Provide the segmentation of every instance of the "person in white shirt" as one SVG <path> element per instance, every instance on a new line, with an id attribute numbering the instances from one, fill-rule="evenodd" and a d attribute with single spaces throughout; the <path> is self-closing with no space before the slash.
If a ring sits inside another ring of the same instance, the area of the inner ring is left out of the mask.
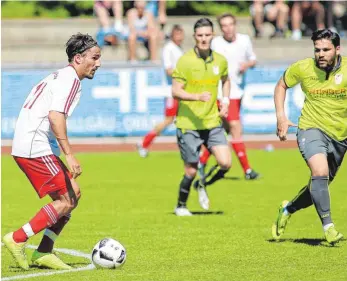
<path id="1" fill-rule="evenodd" d="M 100 49 L 96 42 L 90 35 L 78 33 L 71 36 L 66 45 L 66 49 L 69 65 L 50 74 L 32 88 L 21 109 L 16 124 L 12 147 L 12 154 L 19 167 L 26 175 L 40 198 L 49 195 L 53 201 L 45 206 L 28 222 L 16 231 L 8 233 L 3 237 L 3 241 L 21 268 L 27 271 L 29 267 L 25 252 L 25 247 L 28 239 L 45 229 L 44 235 L 40 244 L 33 254 L 32 259 L 33 264 L 54 269 L 72 269 L 52 253 L 54 243 L 63 228 L 69 220 L 71 211 L 76 207 L 80 196 L 80 189 L 75 179 L 82 173 L 81 166 L 75 157 L 68 139 L 66 119 L 72 114 L 81 96 L 81 80 L 85 78 L 92 79 L 95 73 L 100 66 Z M 59 158 L 60 151 L 58 142 L 65 156 L 69 170 Z"/>
<path id="2" fill-rule="evenodd" d="M 178 60 L 183 54 L 183 50 L 181 49 L 181 45 L 184 39 L 184 32 L 181 26 L 177 25 L 174 25 L 171 32 L 171 40 L 166 43 L 163 49 L 162 54 L 162 60 L 163 66 L 165 70 L 168 84 L 170 85 L 172 84 L 172 80 L 171 76 Z M 171 124 L 172 124 L 177 113 L 178 107 L 178 101 L 172 97 L 168 97 L 165 101 L 165 119 L 160 123 L 152 130 L 145 136 L 141 144 L 137 144 L 138 151 L 141 157 L 146 157 L 148 154 L 148 149 L 151 144 L 154 140 L 156 136 L 160 135 L 161 132 Z"/>
<path id="3" fill-rule="evenodd" d="M 249 36 L 245 34 L 236 33 L 236 19 L 231 13 L 225 13 L 218 17 L 218 22 L 222 32 L 222 36 L 218 36 L 213 39 L 211 48 L 215 51 L 225 56 L 228 62 L 229 75 L 231 83 L 231 87 L 229 109 L 228 116 L 226 120 L 230 128 L 226 128 L 230 133 L 232 137 L 231 144 L 245 173 L 245 178 L 250 180 L 259 178 L 259 174 L 252 169 L 249 164 L 244 143 L 242 139 L 242 125 L 240 121 L 240 110 L 242 97 L 244 92 L 243 88 L 244 85 L 243 76 L 247 69 L 256 66 L 256 56 L 253 50 L 252 44 Z M 200 177 L 204 177 L 205 173 L 204 170 L 210 154 L 205 148 L 200 156 L 199 171 Z"/>

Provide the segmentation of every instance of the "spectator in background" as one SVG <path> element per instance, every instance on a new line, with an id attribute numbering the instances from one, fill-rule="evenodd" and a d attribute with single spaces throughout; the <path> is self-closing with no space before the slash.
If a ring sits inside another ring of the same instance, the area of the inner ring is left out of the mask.
<path id="1" fill-rule="evenodd" d="M 127 35 L 129 47 L 129 61 L 136 61 L 136 41 L 143 42 L 149 51 L 149 57 L 151 61 L 156 61 L 157 57 L 157 45 L 158 31 L 155 22 L 153 14 L 145 9 L 146 7 L 146 1 L 134 1 L 134 8 L 130 9 L 127 13 L 126 18 L 127 16 L 128 28 Z"/>
<path id="2" fill-rule="evenodd" d="M 269 38 L 280 37 L 284 37 L 284 30 L 287 25 L 289 9 L 287 5 L 285 4 L 283 0 L 273 1 L 266 1 L 268 0 L 260 1 L 255 0 L 250 8 L 250 12 L 252 17 L 253 25 L 255 29 L 255 38 L 262 37 L 263 31 L 263 25 L 264 21 L 272 23 L 275 27 L 275 32 Z"/>
<path id="3" fill-rule="evenodd" d="M 100 26 L 99 30 L 96 37 L 97 37 L 98 45 L 101 47 L 105 45 L 116 45 L 121 34 L 123 27 L 123 5 L 122 0 L 116 0 L 114 1 L 95 1 L 94 7 L 94 11 L 98 19 Z M 114 16 L 114 22 L 110 19 Z"/>
<path id="4" fill-rule="evenodd" d="M 161 28 L 162 29 L 163 29 L 167 21 L 166 6 L 166 0 L 152 0 L 148 1 L 146 6 L 146 10 L 152 13 L 154 17 L 158 19 L 158 22 Z"/>
<path id="5" fill-rule="evenodd" d="M 347 1 L 338 1 L 334 0 L 336 1 L 330 1 L 326 3 L 327 9 L 326 7 L 327 13 L 326 12 L 327 20 L 327 25 L 330 30 L 337 32 L 339 32 L 341 37 L 345 35 L 347 28 Z"/>
<path id="6" fill-rule="evenodd" d="M 302 30 L 301 26 L 303 22 L 306 27 L 304 31 L 310 35 L 309 30 L 324 29 L 326 24 L 324 23 L 325 17 L 325 11 L 323 5 L 318 1 L 297 1 L 292 4 L 291 14 L 292 36 L 292 40 L 300 40 L 302 37 Z"/>

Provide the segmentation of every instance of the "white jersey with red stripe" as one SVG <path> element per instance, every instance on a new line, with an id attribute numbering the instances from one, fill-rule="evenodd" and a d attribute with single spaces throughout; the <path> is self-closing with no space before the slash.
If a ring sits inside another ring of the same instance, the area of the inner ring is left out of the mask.
<path id="1" fill-rule="evenodd" d="M 162 53 L 162 60 L 163 66 L 165 70 L 170 69 L 175 69 L 176 64 L 179 59 L 184 53 L 181 47 L 177 45 L 171 40 L 164 45 Z M 167 75 L 167 78 L 168 84 L 172 84 L 172 80 L 170 76 Z"/>
<path id="2" fill-rule="evenodd" d="M 80 99 L 81 93 L 81 83 L 74 68 L 70 65 L 52 73 L 35 85 L 26 99 L 22 107 L 16 124 L 12 146 L 12 155 L 27 158 L 34 158 L 54 154 L 59 156 L 60 150 L 54 134 L 51 129 L 48 115 L 50 111 L 57 111 L 65 114 L 66 118 L 71 115 Z"/>
<path id="3" fill-rule="evenodd" d="M 231 82 L 231 87 L 230 98 L 241 98 L 243 94 L 243 90 L 241 86 L 243 79 L 243 74 L 240 74 L 240 65 L 245 62 L 252 60 L 256 60 L 256 56 L 253 50 L 252 44 L 249 36 L 245 34 L 236 33 L 236 38 L 234 41 L 230 42 L 224 39 L 223 36 L 218 36 L 214 38 L 211 44 L 211 49 L 218 53 L 222 55 L 227 59 L 228 63 L 228 72 Z"/>

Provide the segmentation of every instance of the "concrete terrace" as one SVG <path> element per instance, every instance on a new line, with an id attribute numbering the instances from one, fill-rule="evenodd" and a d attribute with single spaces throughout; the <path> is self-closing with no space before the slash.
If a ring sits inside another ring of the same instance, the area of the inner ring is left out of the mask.
<path id="1" fill-rule="evenodd" d="M 12 66 L 19 64 L 60 64 L 66 62 L 66 57 L 64 49 L 64 45 L 70 35 L 77 32 L 88 33 L 92 35 L 96 34 L 98 27 L 96 19 L 89 19 L 71 18 L 73 19 L 55 20 L 44 19 L 30 20 L 2 20 L 2 63 L 3 67 Z M 260 39 L 252 39 L 255 51 L 261 64 L 285 63 L 308 57 L 312 57 L 313 53 L 312 44 L 308 37 L 296 42 L 289 39 L 276 39 L 272 40 L 268 39 L 268 35 L 272 33 L 272 25 L 266 25 L 265 33 L 267 37 Z M 192 46 L 193 42 L 192 36 L 193 32 L 192 27 L 194 23 L 199 17 L 169 17 L 167 26 L 165 30 L 168 32 L 173 24 L 179 23 L 183 26 L 186 34 L 186 38 L 183 48 L 186 50 Z M 121 43 L 117 48 L 107 47 L 103 48 L 103 62 L 108 62 L 113 64 L 127 59 L 127 44 Z M 250 18 L 238 18 L 238 31 L 252 36 L 253 34 Z M 139 45 L 139 55 L 143 57 L 146 53 L 145 49 Z M 219 34 L 219 29 L 216 24 L 216 34 Z M 347 40 L 343 40 L 342 46 L 347 44 Z M 160 43 L 159 53 L 164 42 Z"/>

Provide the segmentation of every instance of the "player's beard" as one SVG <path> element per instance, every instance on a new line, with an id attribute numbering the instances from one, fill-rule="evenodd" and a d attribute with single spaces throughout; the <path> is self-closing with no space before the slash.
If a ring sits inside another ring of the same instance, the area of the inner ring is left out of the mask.
<path id="1" fill-rule="evenodd" d="M 335 52 L 335 54 L 328 62 L 327 60 L 327 65 L 323 67 L 322 68 L 319 64 L 319 59 L 317 60 L 316 58 L 316 66 L 321 69 L 327 72 L 329 72 L 334 68 L 335 64 L 336 60 L 337 62 L 337 56 Z"/>

